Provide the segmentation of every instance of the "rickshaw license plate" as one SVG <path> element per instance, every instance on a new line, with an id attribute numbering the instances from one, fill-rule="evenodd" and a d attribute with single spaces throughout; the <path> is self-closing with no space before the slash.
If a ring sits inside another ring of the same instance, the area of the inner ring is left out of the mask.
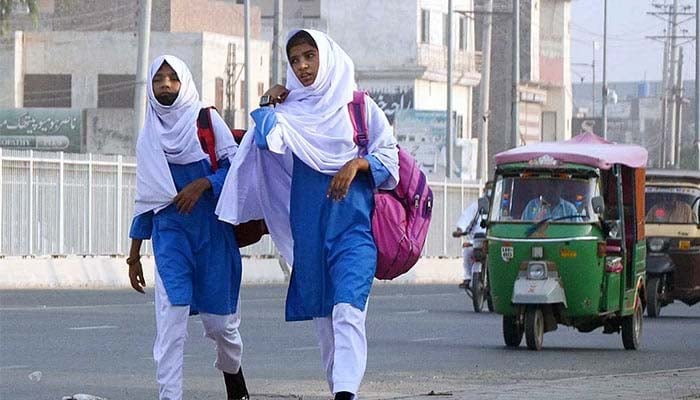
<path id="1" fill-rule="evenodd" d="M 512 259 L 514 255 L 513 248 L 512 246 L 504 246 L 502 247 L 501 248 L 501 256 L 503 260 L 503 261 L 507 262 L 511 260 Z"/>
<path id="2" fill-rule="evenodd" d="M 684 250 L 688 250 L 691 248 L 690 241 L 686 240 L 680 240 L 678 244 L 679 249 Z"/>

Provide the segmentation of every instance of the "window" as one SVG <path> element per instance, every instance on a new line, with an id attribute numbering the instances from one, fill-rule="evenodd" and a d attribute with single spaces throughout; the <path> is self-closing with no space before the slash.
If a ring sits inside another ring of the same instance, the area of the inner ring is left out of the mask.
<path id="1" fill-rule="evenodd" d="M 468 46 L 468 30 L 469 26 L 467 17 L 463 16 L 460 16 L 459 21 L 459 50 L 467 50 Z"/>
<path id="2" fill-rule="evenodd" d="M 421 9 L 421 43 L 429 43 L 430 25 L 430 14 L 429 10 Z"/>
<path id="3" fill-rule="evenodd" d="M 447 47 L 449 43 L 449 29 L 450 23 L 449 19 L 450 19 L 448 14 L 443 14 L 443 45 Z"/>
<path id="4" fill-rule="evenodd" d="M 120 75 L 98 74 L 98 108 L 134 108 L 135 75 Z"/>
<path id="5" fill-rule="evenodd" d="M 258 94 L 259 97 L 263 95 L 264 93 L 264 84 L 263 82 L 259 82 L 257 86 L 257 90 Z"/>
<path id="6" fill-rule="evenodd" d="M 223 91 L 224 80 L 221 78 L 216 77 L 218 78 L 215 78 L 215 101 L 214 99 L 215 106 L 220 112 L 223 110 L 223 106 L 224 90 Z"/>
<path id="7" fill-rule="evenodd" d="M 26 74 L 24 77 L 24 97 L 23 99 L 24 107 L 70 108 L 72 106 L 71 89 L 71 83 L 72 79 L 71 75 L 47 74 Z"/>
<path id="8" fill-rule="evenodd" d="M 464 123 L 464 116 L 457 113 L 456 118 L 455 124 L 456 132 L 456 137 L 457 139 L 461 139 L 465 138 L 464 129 L 465 128 Z"/>

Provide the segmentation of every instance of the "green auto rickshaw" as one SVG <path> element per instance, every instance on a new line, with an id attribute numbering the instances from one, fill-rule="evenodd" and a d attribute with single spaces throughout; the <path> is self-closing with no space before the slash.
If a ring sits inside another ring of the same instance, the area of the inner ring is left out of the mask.
<path id="1" fill-rule="evenodd" d="M 647 151 L 639 146 L 610 143 L 591 133 L 579 135 L 568 141 L 541 143 L 516 148 L 496 155 L 495 186 L 491 205 L 487 198 L 480 199 L 480 209 L 489 210 L 487 243 L 488 265 L 495 312 L 503 315 L 503 335 L 506 346 L 519 347 L 524 333 L 528 349 L 541 350 L 544 333 L 557 329 L 558 324 L 572 326 L 582 332 L 590 332 L 602 326 L 604 334 L 621 332 L 625 350 L 639 348 L 645 302 L 645 275 L 644 188 Z"/>

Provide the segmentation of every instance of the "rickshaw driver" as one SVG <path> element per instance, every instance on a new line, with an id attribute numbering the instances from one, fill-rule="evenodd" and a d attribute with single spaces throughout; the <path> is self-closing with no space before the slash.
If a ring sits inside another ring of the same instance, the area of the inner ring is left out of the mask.
<path id="1" fill-rule="evenodd" d="M 554 219 L 563 218 L 572 222 L 581 221 L 577 208 L 570 202 L 561 197 L 562 189 L 562 183 L 557 180 L 549 180 L 542 183 L 542 194 L 528 202 L 522 215 L 521 219 L 527 221 L 540 221 L 546 219 Z"/>
<path id="2" fill-rule="evenodd" d="M 697 223 L 697 220 L 690 205 L 683 201 L 675 199 L 673 195 L 669 193 L 663 193 L 659 204 L 654 205 L 649 211 L 646 216 L 646 222 L 661 222 L 685 224 Z"/>

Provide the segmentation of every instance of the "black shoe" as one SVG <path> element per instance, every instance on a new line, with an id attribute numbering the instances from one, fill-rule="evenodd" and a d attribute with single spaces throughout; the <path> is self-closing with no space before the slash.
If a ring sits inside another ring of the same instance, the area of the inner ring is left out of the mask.
<path id="1" fill-rule="evenodd" d="M 463 282 L 459 284 L 459 288 L 464 289 L 468 288 L 470 285 L 470 280 L 463 280 Z"/>
<path id="2" fill-rule="evenodd" d="M 334 400 L 353 400 L 355 396 L 354 395 L 353 393 L 343 391 L 335 394 L 335 396 Z"/>
<path id="3" fill-rule="evenodd" d="M 231 374 L 223 372 L 225 383 L 227 395 L 227 400 L 249 400 L 249 394 L 246 385 L 244 377 L 242 372 L 242 368 L 240 368 L 237 374 Z"/>

